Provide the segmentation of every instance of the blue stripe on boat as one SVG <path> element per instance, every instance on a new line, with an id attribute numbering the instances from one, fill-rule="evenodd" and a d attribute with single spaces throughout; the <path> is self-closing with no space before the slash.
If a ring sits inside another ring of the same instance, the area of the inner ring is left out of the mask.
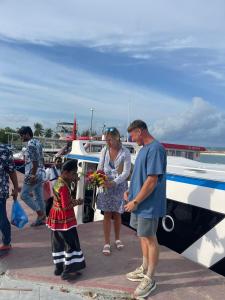
<path id="1" fill-rule="evenodd" d="M 225 182 L 221 182 L 212 180 L 197 178 L 182 176 L 168 173 L 167 176 L 167 180 L 184 183 L 194 185 L 210 188 L 221 190 L 225 190 Z"/>
<path id="2" fill-rule="evenodd" d="M 67 158 L 80 160 L 94 162 L 94 163 L 98 163 L 99 162 L 99 158 L 97 157 L 89 156 L 74 154 L 70 154 L 66 155 Z"/>
<path id="3" fill-rule="evenodd" d="M 212 180 L 204 179 L 199 178 L 189 177 L 167 173 L 167 180 L 184 183 L 194 185 L 199 186 L 216 189 L 221 190 L 225 190 L 225 182 L 221 182 Z M 81 155 L 75 154 L 69 154 L 65 157 L 72 159 L 74 159 L 86 161 L 97 163 L 99 162 L 99 157 Z"/>

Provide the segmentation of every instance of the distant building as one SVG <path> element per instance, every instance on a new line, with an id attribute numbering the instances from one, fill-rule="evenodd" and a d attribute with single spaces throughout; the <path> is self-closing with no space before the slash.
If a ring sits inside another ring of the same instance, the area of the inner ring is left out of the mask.
<path id="1" fill-rule="evenodd" d="M 166 143 L 162 143 L 166 150 L 168 155 L 171 156 L 178 156 L 183 157 L 194 160 L 198 160 L 200 156 L 200 153 L 206 151 L 206 149 L 205 147 L 197 146 L 186 145 L 176 144 Z"/>
<path id="2" fill-rule="evenodd" d="M 59 122 L 58 124 L 57 122 L 56 133 L 60 136 L 59 139 L 61 139 L 66 140 L 72 136 L 73 131 L 74 123 L 70 122 Z"/>

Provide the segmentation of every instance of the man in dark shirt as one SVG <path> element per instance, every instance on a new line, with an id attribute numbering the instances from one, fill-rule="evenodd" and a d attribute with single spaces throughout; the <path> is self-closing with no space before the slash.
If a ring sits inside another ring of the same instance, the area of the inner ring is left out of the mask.
<path id="1" fill-rule="evenodd" d="M 14 188 L 12 192 L 13 199 L 16 200 L 18 195 L 18 182 L 12 153 L 7 146 L 0 144 L 0 230 L 2 234 L 2 244 L 0 247 L 0 255 L 11 249 L 11 227 L 7 216 L 6 207 L 6 202 L 9 196 L 9 176 L 13 184 Z"/>

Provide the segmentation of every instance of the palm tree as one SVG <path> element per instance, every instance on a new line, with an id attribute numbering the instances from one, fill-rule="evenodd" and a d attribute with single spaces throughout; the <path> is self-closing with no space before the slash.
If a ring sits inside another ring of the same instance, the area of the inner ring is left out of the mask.
<path id="1" fill-rule="evenodd" d="M 50 138 L 53 136 L 53 130 L 51 128 L 47 128 L 47 130 L 46 128 L 44 133 L 45 137 Z"/>
<path id="2" fill-rule="evenodd" d="M 42 136 L 44 132 L 43 125 L 39 123 L 35 123 L 34 126 L 35 132 L 34 130 L 34 135 L 37 136 Z"/>

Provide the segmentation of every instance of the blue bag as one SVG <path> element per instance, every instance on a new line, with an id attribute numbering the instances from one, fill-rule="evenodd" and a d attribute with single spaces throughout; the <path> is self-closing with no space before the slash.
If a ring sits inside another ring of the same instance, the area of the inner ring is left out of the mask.
<path id="1" fill-rule="evenodd" d="M 16 201 L 13 202 L 11 216 L 11 224 L 14 225 L 19 228 L 23 228 L 26 223 L 28 223 L 28 217 L 27 215 L 19 203 L 17 199 Z"/>

